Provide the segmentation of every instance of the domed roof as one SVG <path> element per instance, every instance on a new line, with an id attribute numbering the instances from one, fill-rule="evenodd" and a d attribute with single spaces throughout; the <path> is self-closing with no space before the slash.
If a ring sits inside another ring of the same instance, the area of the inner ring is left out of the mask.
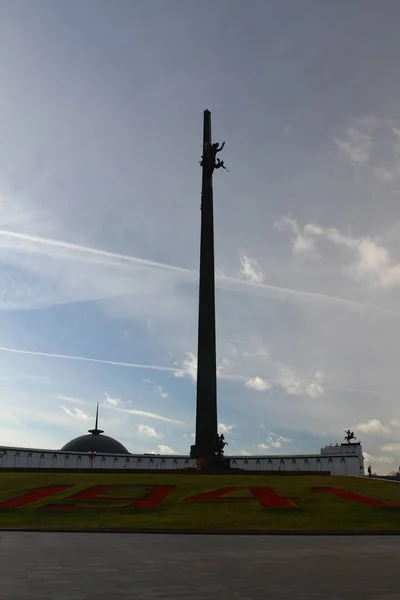
<path id="1" fill-rule="evenodd" d="M 81 452 L 88 452 L 93 451 L 97 453 L 112 454 L 129 454 L 129 451 L 118 441 L 106 435 L 94 434 L 86 434 L 73 439 L 61 448 L 62 451 Z"/>
<path id="2" fill-rule="evenodd" d="M 83 435 L 73 439 L 62 447 L 60 451 L 80 452 L 84 453 L 93 452 L 105 454 L 130 454 L 128 450 L 119 442 L 113 438 L 103 434 L 103 430 L 98 429 L 98 404 L 97 406 L 95 426 L 94 430 L 89 430 L 89 435 Z"/>

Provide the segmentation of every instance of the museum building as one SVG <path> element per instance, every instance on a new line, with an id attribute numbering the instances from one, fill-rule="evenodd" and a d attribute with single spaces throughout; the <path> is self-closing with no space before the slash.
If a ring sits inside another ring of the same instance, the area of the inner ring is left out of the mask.
<path id="1" fill-rule="evenodd" d="M 117 440 L 104 434 L 98 427 L 98 407 L 97 407 L 95 427 L 86 434 L 73 439 L 58 450 L 2 446 L 0 450 L 0 469 L 27 469 L 31 468 L 60 469 L 126 469 L 143 470 L 154 469 L 165 470 L 195 468 L 195 461 L 186 455 L 132 454 Z M 361 443 L 349 442 L 326 446 L 317 454 L 295 455 L 243 455 L 229 456 L 231 467 L 252 471 L 293 471 L 314 472 L 323 471 L 342 476 L 357 476 L 364 475 L 364 461 Z"/>

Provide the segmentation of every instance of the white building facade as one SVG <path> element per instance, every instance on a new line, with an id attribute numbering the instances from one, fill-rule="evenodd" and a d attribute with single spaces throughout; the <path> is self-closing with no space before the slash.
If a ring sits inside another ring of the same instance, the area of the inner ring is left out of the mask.
<path id="1" fill-rule="evenodd" d="M 57 450 L 9 447 L 1 447 L 0 452 L 0 469 L 80 469 L 101 469 L 168 470 L 190 468 L 195 468 L 194 460 L 185 455 L 125 454 L 113 454 L 90 452 L 76 452 Z M 291 471 L 314 472 L 324 471 L 337 476 L 361 476 L 365 474 L 362 447 L 360 443 L 347 443 L 327 446 L 321 449 L 320 454 L 298 455 L 275 455 L 227 456 L 231 462 L 231 467 L 251 471 Z"/>

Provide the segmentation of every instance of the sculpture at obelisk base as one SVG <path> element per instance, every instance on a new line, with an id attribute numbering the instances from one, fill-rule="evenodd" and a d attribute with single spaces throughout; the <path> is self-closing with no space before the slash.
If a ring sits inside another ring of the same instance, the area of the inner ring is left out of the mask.
<path id="1" fill-rule="evenodd" d="M 200 163 L 202 167 L 201 229 L 200 244 L 199 306 L 198 329 L 196 420 L 196 435 L 195 444 L 191 447 L 190 456 L 195 458 L 200 469 L 218 469 L 229 468 L 229 460 L 223 457 L 223 449 L 226 444 L 223 436 L 218 436 L 217 413 L 217 381 L 215 315 L 215 281 L 214 248 L 213 199 L 212 177 L 214 169 L 223 168 L 227 170 L 222 160 L 216 158 L 216 154 L 223 149 L 225 141 L 220 147 L 218 143 L 212 143 L 211 132 L 211 114 L 207 109 L 204 113 L 203 144 L 203 155 Z"/>

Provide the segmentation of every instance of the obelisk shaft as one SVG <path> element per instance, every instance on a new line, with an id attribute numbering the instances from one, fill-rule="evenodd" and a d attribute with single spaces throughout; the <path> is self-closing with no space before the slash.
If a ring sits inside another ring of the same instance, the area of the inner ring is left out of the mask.
<path id="1" fill-rule="evenodd" d="M 215 328 L 215 279 L 214 246 L 213 200 L 212 171 L 206 158 L 209 155 L 212 141 L 211 136 L 211 114 L 207 109 L 204 114 L 202 187 L 201 210 L 200 263 L 199 286 L 198 342 L 197 361 L 196 435 L 195 444 L 191 449 L 191 456 L 195 458 L 215 456 L 218 448 L 217 405 L 216 333 Z"/>

